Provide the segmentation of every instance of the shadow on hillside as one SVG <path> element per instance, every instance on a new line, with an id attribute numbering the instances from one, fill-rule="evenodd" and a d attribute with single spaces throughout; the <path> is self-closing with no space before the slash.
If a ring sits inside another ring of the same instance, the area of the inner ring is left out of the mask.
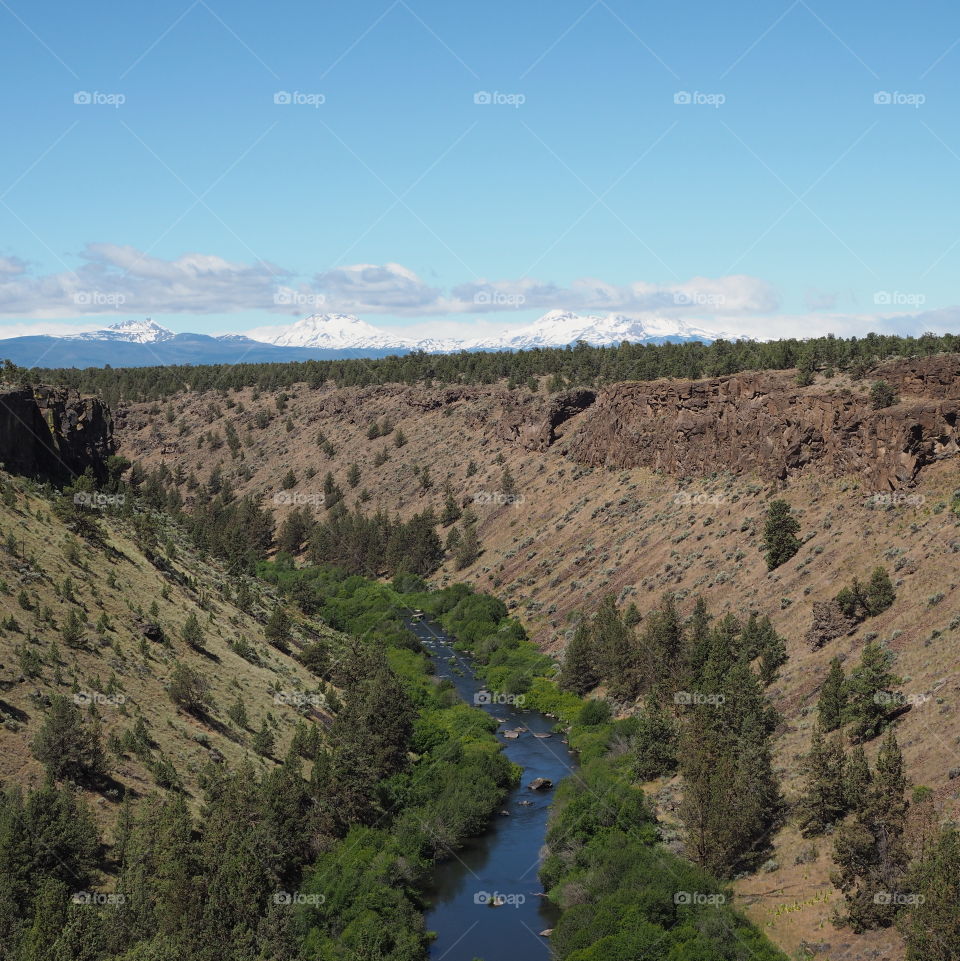
<path id="1" fill-rule="evenodd" d="M 21 723 L 26 723 L 29 719 L 28 713 L 0 699 L 0 716 L 12 719 Z"/>

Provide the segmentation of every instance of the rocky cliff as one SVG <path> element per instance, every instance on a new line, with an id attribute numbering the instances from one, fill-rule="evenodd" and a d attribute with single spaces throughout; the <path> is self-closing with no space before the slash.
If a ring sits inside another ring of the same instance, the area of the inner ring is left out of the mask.
<path id="1" fill-rule="evenodd" d="M 874 411 L 863 387 L 797 387 L 788 375 L 777 373 L 751 373 L 690 382 L 621 383 L 603 391 L 567 441 L 566 450 L 575 460 L 592 466 L 647 467 L 676 475 L 701 476 L 722 470 L 779 479 L 808 469 L 832 476 L 862 474 L 870 490 L 887 491 L 909 485 L 924 466 L 960 451 L 960 359 L 937 357 L 896 363 L 872 373 L 868 380 L 881 376 L 898 390 L 898 404 Z"/>
<path id="2" fill-rule="evenodd" d="M 23 387 L 0 388 L 0 462 L 9 472 L 64 484 L 90 467 L 100 480 L 106 476 L 106 459 L 114 450 L 113 425 L 109 409 L 98 399 L 80 396 L 77 391 L 69 388 Z"/>

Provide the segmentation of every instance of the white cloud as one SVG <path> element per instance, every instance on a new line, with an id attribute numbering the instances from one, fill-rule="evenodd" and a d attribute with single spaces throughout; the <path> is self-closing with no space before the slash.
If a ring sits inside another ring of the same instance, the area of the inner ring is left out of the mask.
<path id="1" fill-rule="evenodd" d="M 618 313 L 640 320 L 674 319 L 708 330 L 723 330 L 757 338 L 863 334 L 869 331 L 907 333 L 956 330 L 960 321 L 960 307 L 921 312 L 896 311 L 897 294 L 876 302 L 875 312 L 847 313 L 837 309 L 837 295 L 809 289 L 803 314 L 781 314 L 778 292 L 765 281 L 752 276 L 694 277 L 680 284 L 660 285 L 639 281 L 619 285 L 596 278 L 582 278 L 565 285 L 531 278 L 469 281 L 445 290 L 423 281 L 415 272 L 398 263 L 348 265 L 326 270 L 306 279 L 268 262 L 238 263 L 213 254 L 190 252 L 169 261 L 124 245 L 91 242 L 82 252 L 78 269 L 42 275 L 16 256 L 0 256 L 0 315 L 13 321 L 0 327 L 0 336 L 77 332 L 133 316 L 185 314 L 226 316 L 254 312 L 300 317 L 317 312 L 343 312 L 368 317 L 386 315 L 411 321 L 410 336 L 479 338 L 517 325 L 510 316 L 526 310 L 526 323 L 533 312 L 561 309 L 583 314 Z M 100 317 L 102 323 L 63 324 L 62 318 Z M 895 310 L 880 313 L 888 301 Z"/>

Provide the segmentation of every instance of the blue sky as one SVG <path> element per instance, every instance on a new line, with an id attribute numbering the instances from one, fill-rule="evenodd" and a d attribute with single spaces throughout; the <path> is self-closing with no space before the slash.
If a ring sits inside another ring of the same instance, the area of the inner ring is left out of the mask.
<path id="1" fill-rule="evenodd" d="M 4 0 L 0 5 L 0 61 L 6 76 L 0 178 L 0 336 L 149 316 L 176 330 L 225 331 L 285 323 L 315 311 L 349 311 L 379 325 L 411 325 L 424 332 L 499 328 L 528 321 L 551 308 L 678 317 L 701 326 L 754 334 L 950 329 L 958 313 L 960 150 L 960 10 L 955 3 L 779 2 L 628 4 L 624 0 L 455 3 L 432 0 L 355 0 L 351 4 L 183 2 L 151 5 Z"/>

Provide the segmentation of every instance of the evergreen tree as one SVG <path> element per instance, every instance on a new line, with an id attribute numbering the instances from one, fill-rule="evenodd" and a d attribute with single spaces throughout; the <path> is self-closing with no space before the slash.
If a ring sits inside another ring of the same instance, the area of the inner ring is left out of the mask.
<path id="1" fill-rule="evenodd" d="M 827 677 L 821 689 L 818 705 L 818 723 L 822 730 L 826 733 L 836 730 L 843 724 L 847 705 L 847 696 L 846 679 L 839 658 L 834 657 L 831 661 Z"/>
<path id="2" fill-rule="evenodd" d="M 898 919 L 898 926 L 906 941 L 908 961 L 960 961 L 960 851 L 960 834 L 953 828 L 944 828 L 936 839 L 932 849 L 911 868 L 905 884 L 905 889 L 915 895 L 910 905 Z"/>
<path id="3" fill-rule="evenodd" d="M 763 537 L 763 545 L 768 569 L 773 570 L 792 558 L 799 550 L 801 543 L 796 536 L 800 529 L 799 523 L 792 514 L 790 506 L 786 501 L 779 499 L 773 501 L 768 508 Z"/>
<path id="4" fill-rule="evenodd" d="M 846 684 L 847 704 L 845 719 L 851 722 L 851 738 L 870 740 L 885 729 L 891 706 L 897 702 L 896 685 L 900 684 L 900 678 L 893 674 L 890 669 L 894 658 L 892 652 L 875 643 L 868 643 L 863 649 L 860 663 L 853 671 Z"/>
<path id="5" fill-rule="evenodd" d="M 182 640 L 191 648 L 195 650 L 203 650 L 204 636 L 202 628 L 195 612 L 191 611 L 184 624 L 181 633 Z"/>
<path id="6" fill-rule="evenodd" d="M 171 698 L 177 706 L 189 713 L 199 717 L 203 715 L 211 704 L 208 680 L 201 673 L 179 661 L 174 667 L 168 690 Z"/>
<path id="7" fill-rule="evenodd" d="M 445 493 L 444 507 L 440 519 L 441 526 L 448 527 L 457 522 L 460 518 L 462 513 L 454 497 L 453 492 L 449 484 L 446 484 Z"/>
<path id="8" fill-rule="evenodd" d="M 677 766 L 678 732 L 676 723 L 663 708 L 659 696 L 651 695 L 646 698 L 644 709 L 637 717 L 637 725 L 633 740 L 634 765 L 633 769 L 634 777 L 639 781 L 647 781 L 673 772 Z"/>
<path id="9" fill-rule="evenodd" d="M 79 707 L 61 695 L 54 695 L 51 700 L 50 709 L 33 741 L 32 750 L 34 757 L 45 765 L 48 776 L 54 779 L 67 779 L 82 782 L 101 777 L 107 773 L 106 756 L 102 745 L 99 726 L 94 718 L 86 722 Z"/>
<path id="10" fill-rule="evenodd" d="M 264 636 L 268 643 L 281 650 L 286 650 L 290 635 L 291 622 L 285 608 L 282 604 L 276 604 L 273 609 L 264 628 Z"/>
<path id="11" fill-rule="evenodd" d="M 866 803 L 872 781 L 872 776 L 863 746 L 858 745 L 851 753 L 846 765 L 844 780 L 844 791 L 846 807 L 850 810 L 861 810 Z"/>
<path id="12" fill-rule="evenodd" d="M 462 570 L 472 565 L 478 558 L 480 554 L 480 545 L 475 524 L 465 524 L 463 532 L 455 549 L 455 566 L 457 570 Z"/>
<path id="13" fill-rule="evenodd" d="M 857 933 L 868 928 L 891 925 L 900 907 L 899 899 L 909 859 L 904 836 L 908 803 L 905 797 L 906 783 L 902 755 L 893 732 L 889 730 L 880 748 L 872 782 L 864 803 L 852 821 L 843 825 L 836 836 L 834 859 L 837 869 L 831 880 L 844 894 L 848 921 Z"/>
<path id="14" fill-rule="evenodd" d="M 268 726 L 266 720 L 263 720 L 260 728 L 254 736 L 252 743 L 253 750 L 265 757 L 271 757 L 275 746 L 275 737 L 272 731 Z"/>
<path id="15" fill-rule="evenodd" d="M 596 653 L 594 649 L 589 622 L 584 619 L 578 626 L 565 651 L 558 682 L 561 689 L 583 696 L 595 687 L 600 682 L 596 669 Z"/>
<path id="16" fill-rule="evenodd" d="M 882 567 L 878 566 L 873 571 L 866 589 L 866 607 L 869 615 L 874 616 L 881 613 L 891 607 L 895 600 L 896 596 L 894 588 L 888 572 Z"/>
<path id="17" fill-rule="evenodd" d="M 818 726 L 813 732 L 810 751 L 804 760 L 805 790 L 797 805 L 797 820 L 802 834 L 807 837 L 821 834 L 842 819 L 848 809 L 845 788 L 845 758 L 843 749 L 837 734 L 826 740 Z"/>

